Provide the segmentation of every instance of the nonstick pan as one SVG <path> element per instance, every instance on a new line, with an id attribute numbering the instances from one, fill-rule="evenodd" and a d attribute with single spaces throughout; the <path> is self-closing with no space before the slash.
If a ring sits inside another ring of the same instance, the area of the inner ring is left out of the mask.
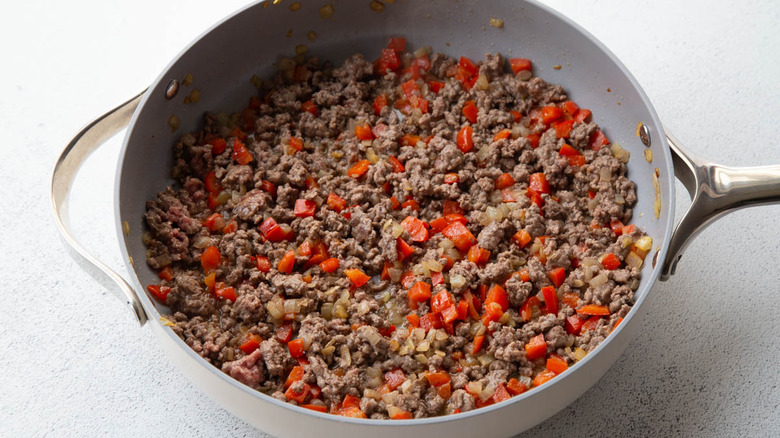
<path id="1" fill-rule="evenodd" d="M 538 424 L 570 403 L 592 386 L 619 356 L 640 326 L 644 304 L 654 282 L 673 275 L 688 241 L 718 217 L 741 207 L 780 202 L 780 166 L 743 169 L 723 167 L 689 155 L 663 128 L 647 96 L 621 62 L 598 41 L 567 18 L 535 2 L 503 1 L 398 0 L 379 4 L 367 1 L 339 2 L 328 8 L 328 2 L 304 2 L 296 9 L 290 2 L 263 2 L 248 6 L 221 21 L 181 52 L 145 91 L 94 121 L 77 134 L 56 163 L 52 181 L 52 206 L 57 224 L 72 255 L 99 282 L 127 302 L 140 324 L 148 324 L 171 358 L 193 382 L 232 413 L 263 430 L 278 436 L 351 436 L 396 437 L 405 435 L 435 437 L 482 436 L 510 436 Z M 171 147 L 183 133 L 196 130 L 205 111 L 238 109 L 255 90 L 249 78 L 270 76 L 279 58 L 294 55 L 298 46 L 305 45 L 308 53 L 337 63 L 357 51 L 372 59 L 393 36 L 404 36 L 412 46 L 431 45 L 435 51 L 481 60 L 488 51 L 533 59 L 536 75 L 562 85 L 574 101 L 592 109 L 610 139 L 630 151 L 629 176 L 638 186 L 633 222 L 653 238 L 655 246 L 643 268 L 641 284 L 635 293 L 635 304 L 623 323 L 591 353 L 551 382 L 502 403 L 456 415 L 415 420 L 385 421 L 352 419 L 317 413 L 281 402 L 241 384 L 206 362 L 159 320 L 168 310 L 145 294 L 142 285 L 155 282 L 156 275 L 146 264 L 142 239 L 145 202 L 170 183 Z M 125 263 L 134 275 L 125 280 L 90 255 L 74 240 L 66 221 L 69 189 L 81 164 L 102 142 L 129 124 L 116 173 L 115 221 Z M 674 176 L 685 185 L 693 203 L 678 225 L 674 223 Z M 193 86 L 201 92 L 199 101 L 186 103 L 184 99 Z M 491 26 L 491 17 L 503 20 L 503 27 Z M 644 159 L 645 149 L 652 150 L 652 163 Z M 173 120 L 179 120 L 177 130 L 170 129 Z M 563 66 L 553 76 L 553 66 Z"/>

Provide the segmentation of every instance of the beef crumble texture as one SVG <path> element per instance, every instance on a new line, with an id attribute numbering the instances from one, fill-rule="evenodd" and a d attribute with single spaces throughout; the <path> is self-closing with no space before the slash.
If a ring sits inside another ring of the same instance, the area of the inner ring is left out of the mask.
<path id="1" fill-rule="evenodd" d="M 165 322 L 199 355 L 238 381 L 280 400 L 339 415 L 379 419 L 418 418 L 463 412 L 511 398 L 560 374 L 604 340 L 631 308 L 643 260 L 652 243 L 630 220 L 636 199 L 634 183 L 626 178 L 628 153 L 607 139 L 586 110 L 569 101 L 563 89 L 531 75 L 531 61 L 489 54 L 479 63 L 420 50 L 404 52 L 405 40 L 394 38 L 375 63 L 358 54 L 336 67 L 315 58 L 276 74 L 240 114 L 206 114 L 203 130 L 183 136 L 174 148 L 176 187 L 168 187 L 148 202 L 145 216 L 147 261 L 162 279 L 148 290 L 171 308 Z"/>

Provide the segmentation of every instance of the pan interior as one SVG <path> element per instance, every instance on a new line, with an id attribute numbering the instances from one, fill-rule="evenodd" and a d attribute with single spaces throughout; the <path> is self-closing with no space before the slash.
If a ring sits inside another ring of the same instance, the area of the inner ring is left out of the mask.
<path id="1" fill-rule="evenodd" d="M 172 146 L 183 134 L 197 130 L 206 111 L 239 111 L 256 91 L 251 79 L 253 75 L 263 78 L 270 77 L 279 58 L 295 56 L 296 47 L 305 46 L 308 55 L 338 63 L 353 53 L 362 53 L 369 59 L 376 59 L 390 37 L 405 36 L 412 49 L 429 44 L 437 52 L 481 60 L 487 52 L 500 52 L 506 57 L 520 57 L 532 59 L 534 74 L 564 87 L 572 100 L 590 110 L 610 140 L 630 151 L 629 176 L 637 185 L 638 202 L 634 210 L 633 222 L 654 238 L 655 247 L 665 248 L 671 229 L 673 198 L 673 177 L 670 157 L 657 116 L 635 80 L 607 50 L 578 27 L 543 6 L 525 2 L 431 0 L 424 2 L 398 0 L 378 12 L 371 8 L 368 1 L 353 4 L 335 3 L 330 17 L 325 2 L 301 2 L 299 10 L 292 10 L 289 3 L 274 5 L 269 2 L 251 5 L 216 25 L 181 53 L 156 80 L 135 115 L 124 143 L 117 175 L 117 227 L 125 251 L 124 256 L 136 275 L 130 281 L 137 291 L 145 291 L 145 285 L 158 281 L 156 273 L 147 266 L 142 238 L 145 202 L 171 183 Z M 643 270 L 642 284 L 636 293 L 636 301 L 641 304 L 658 274 L 649 255 Z M 652 142 L 653 160 L 650 164 L 644 157 L 645 147 L 636 134 L 638 121 L 648 126 Z M 659 168 L 662 206 L 659 219 L 654 214 L 655 191 L 650 176 Z M 165 90 L 170 80 L 192 76 L 191 85 L 183 84 L 174 99 L 166 99 Z M 145 295 L 141 298 L 153 322 L 168 309 Z M 184 100 L 195 88 L 201 93 L 198 102 L 188 103 Z M 181 122 L 177 130 L 172 130 L 169 121 L 173 115 Z M 503 27 L 491 26 L 491 17 L 503 20 Z M 132 231 L 127 235 L 121 231 L 125 221 Z"/>

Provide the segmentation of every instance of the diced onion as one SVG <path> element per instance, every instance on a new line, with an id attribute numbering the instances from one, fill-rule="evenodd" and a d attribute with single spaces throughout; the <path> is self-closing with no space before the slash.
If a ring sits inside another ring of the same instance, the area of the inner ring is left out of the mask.
<path id="1" fill-rule="evenodd" d="M 450 249 L 454 247 L 454 243 L 450 240 L 447 238 L 445 238 L 440 241 L 438 245 L 441 249 L 446 250 Z"/>
<path id="2" fill-rule="evenodd" d="M 365 388 L 363 394 L 364 397 L 371 398 L 375 400 L 381 400 L 381 394 L 377 391 L 373 389 Z M 382 383 L 381 377 L 378 384 L 372 385 L 370 384 L 376 382 L 372 379 L 367 380 L 366 385 L 369 386 L 380 386 Z"/>
<path id="3" fill-rule="evenodd" d="M 299 313 L 301 309 L 301 304 L 299 300 L 295 299 L 289 299 L 284 301 L 284 306 L 283 304 L 284 312 L 285 313 Z"/>
<path id="4" fill-rule="evenodd" d="M 478 161 L 484 161 L 487 159 L 489 152 L 489 148 L 488 146 L 484 146 L 478 150 L 476 154 L 476 157 Z"/>
<path id="5" fill-rule="evenodd" d="M 266 309 L 273 318 L 278 320 L 283 318 L 284 314 L 283 308 L 284 306 L 281 301 L 282 300 L 277 297 L 270 301 L 266 305 Z"/>
<path id="6" fill-rule="evenodd" d="M 351 357 L 350 348 L 346 345 L 342 345 L 340 348 L 340 353 L 345 366 L 350 366 L 352 362 Z"/>
<path id="7" fill-rule="evenodd" d="M 639 238 L 636 243 L 636 247 L 641 250 L 644 251 L 645 254 L 649 252 L 652 248 L 652 238 L 649 236 L 644 236 L 640 238 Z"/>
<path id="8" fill-rule="evenodd" d="M 333 313 L 332 314 L 333 308 L 333 303 L 323 303 L 320 310 L 321 315 L 323 319 L 328 320 L 332 319 Z"/>
<path id="9" fill-rule="evenodd" d="M 429 271 L 437 272 L 441 272 L 443 269 L 443 267 L 441 263 L 435 260 L 433 260 L 427 259 L 422 261 L 423 268 Z"/>
<path id="10" fill-rule="evenodd" d="M 584 358 L 587 354 L 588 353 L 581 348 L 579 346 L 574 352 L 574 360 L 577 361 L 578 361 Z"/>
<path id="11" fill-rule="evenodd" d="M 630 158 L 630 152 L 621 147 L 618 143 L 613 143 L 611 147 L 611 151 L 613 156 L 623 163 L 627 163 Z"/>
<path id="12" fill-rule="evenodd" d="M 608 278 L 603 272 L 601 273 L 600 273 L 589 281 L 589 285 L 594 288 L 597 288 L 607 283 L 608 282 Z"/>
<path id="13" fill-rule="evenodd" d="M 389 269 L 388 270 L 388 274 L 391 280 L 391 281 L 396 282 L 400 281 L 401 276 L 403 275 L 403 271 L 401 269 L 391 268 Z"/>
<path id="14" fill-rule="evenodd" d="M 416 350 L 420 352 L 425 352 L 429 350 L 430 349 L 430 345 L 429 341 L 425 340 L 423 340 L 417 345 Z"/>
<path id="15" fill-rule="evenodd" d="M 593 257 L 585 257 L 580 261 L 581 266 L 587 267 L 594 266 L 598 266 L 599 262 L 597 258 Z"/>
<path id="16" fill-rule="evenodd" d="M 371 326 L 367 326 L 369 328 L 365 329 L 365 335 L 367 339 L 372 346 L 376 346 L 382 340 L 382 336 L 377 329 Z"/>
<path id="17" fill-rule="evenodd" d="M 636 253 L 632 251 L 628 253 L 628 254 L 625 261 L 627 266 L 634 268 L 641 268 L 641 267 L 643 263 L 643 259 L 636 254 Z"/>
<path id="18" fill-rule="evenodd" d="M 478 89 L 484 91 L 488 90 L 489 86 L 489 82 L 486 76 L 482 74 L 480 74 L 477 79 L 475 86 Z"/>
<path id="19" fill-rule="evenodd" d="M 451 285 L 456 288 L 461 288 L 466 283 L 466 279 L 464 276 L 457 274 L 451 274 L 449 278 L 450 282 Z"/>

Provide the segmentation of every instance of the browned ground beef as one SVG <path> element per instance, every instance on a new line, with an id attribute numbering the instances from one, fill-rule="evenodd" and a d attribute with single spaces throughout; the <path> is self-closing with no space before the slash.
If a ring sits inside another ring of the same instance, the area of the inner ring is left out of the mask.
<path id="1" fill-rule="evenodd" d="M 630 251 L 644 256 L 635 226 L 621 232 L 637 199 L 618 148 L 598 147 L 598 126 L 589 119 L 571 123 L 570 133 L 541 122 L 544 107 L 569 108 L 562 88 L 525 73 L 515 77 L 499 55 L 490 54 L 478 65 L 478 76 L 464 78 L 458 60 L 435 53 L 418 82 L 399 70 L 375 75 L 376 65 L 355 54 L 337 68 L 312 58 L 294 71 L 280 72 L 247 109 L 230 117 L 207 114 L 203 130 L 186 135 L 175 146 L 174 175 L 178 182 L 147 203 L 147 263 L 160 270 L 174 331 L 208 361 L 239 381 L 279 399 L 339 413 L 379 419 L 409 415 L 417 418 L 465 411 L 500 401 L 544 380 L 547 367 L 560 372 L 560 361 L 571 365 L 603 340 L 631 307 L 640 271 L 624 262 Z M 490 256 L 477 264 L 433 227 L 417 242 L 400 223 L 410 215 L 428 224 L 460 208 L 474 243 Z M 434 311 L 432 301 L 408 299 L 408 289 L 423 281 L 435 296 L 445 290 L 456 308 L 460 302 L 468 304 L 454 320 Z M 563 268 L 565 280 L 554 289 L 558 313 L 549 313 L 542 288 L 552 285 L 554 268 Z M 494 322 L 485 318 L 491 293 L 505 292 L 508 309 L 500 308 Z M 455 140 L 462 127 L 472 126 L 474 149 L 464 153 Z M 578 320 L 576 309 L 586 305 L 608 309 L 608 316 L 585 316 Z M 296 200 L 314 201 L 315 213 L 310 217 L 295 216 Z M 358 288 L 353 285 L 344 272 L 356 268 L 372 279 Z M 549 182 L 549 194 L 527 190 L 535 173 Z M 220 261 L 214 270 L 201 261 L 205 248 L 215 247 Z M 287 233 L 285 241 L 258 226 L 271 217 L 281 226 L 274 232 Z M 566 143 L 584 157 L 583 166 L 560 154 Z M 306 351 L 297 359 L 290 354 L 287 341 L 299 338 Z M 532 338 L 543 334 L 541 357 L 529 359 Z M 289 251 L 296 251 L 291 273 L 280 272 L 280 262 Z M 317 265 L 326 258 L 338 259 L 339 267 L 330 274 Z M 469 122 L 462 108 L 473 100 L 478 114 L 476 122 Z M 368 124 L 374 139 L 358 140 L 355 127 Z M 599 258 L 612 252 L 620 265 L 604 267 Z M 501 174 L 512 176 L 503 192 L 495 188 Z M 368 167 L 364 174 L 347 174 L 362 159 Z M 332 193 L 345 200 L 343 211 L 327 200 Z M 525 231 L 532 241 L 520 246 L 512 237 Z M 565 326 L 568 317 L 581 323 L 588 320 L 583 330 Z M 400 261 L 401 239 L 414 253 Z M 389 103 L 377 112 L 373 104 L 379 95 Z M 557 122 L 578 117 L 564 111 Z M 443 88 L 434 93 L 432 81 L 443 81 Z M 406 318 L 410 314 L 423 318 L 422 324 Z M 560 359 L 557 369 L 545 359 Z M 407 67 L 412 54 L 400 56 Z"/>

